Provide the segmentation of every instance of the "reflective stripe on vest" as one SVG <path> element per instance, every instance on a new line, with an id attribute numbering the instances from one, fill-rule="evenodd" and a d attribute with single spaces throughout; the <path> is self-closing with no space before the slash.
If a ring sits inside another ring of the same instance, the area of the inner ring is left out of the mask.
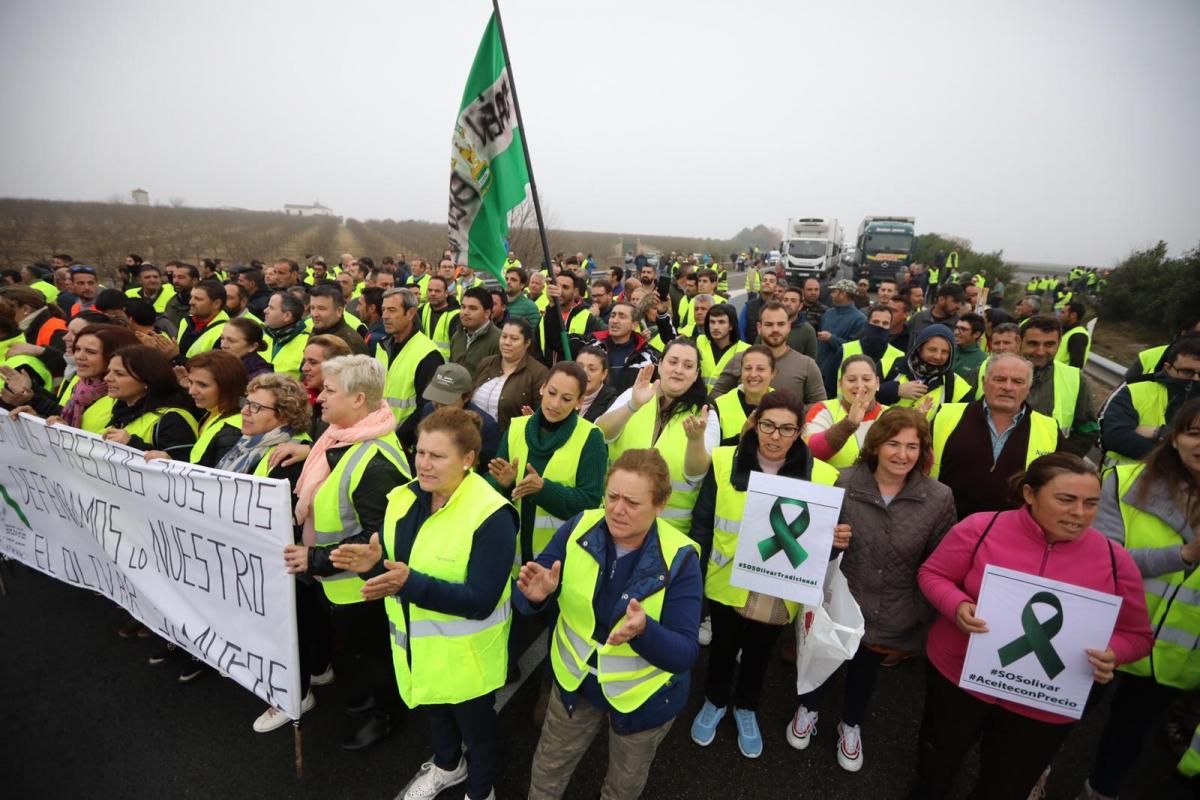
<path id="1" fill-rule="evenodd" d="M 415 385 L 416 368 L 422 360 L 432 352 L 438 352 L 437 345 L 420 331 L 416 331 L 389 365 L 387 349 L 382 346 L 376 347 L 376 357 L 384 366 L 387 371 L 384 394 L 398 425 L 408 418 L 416 409 L 417 401 Z"/>
<path id="2" fill-rule="evenodd" d="M 889 344 L 882 357 L 877 363 L 881 371 L 880 376 L 881 380 L 889 374 L 897 359 L 905 355 L 903 351 Z M 838 368 L 837 380 L 838 384 L 837 388 L 838 396 L 840 396 L 840 385 L 844 364 L 849 357 L 863 353 L 861 341 L 857 340 L 852 340 L 842 344 L 842 361 Z"/>
<path id="3" fill-rule="evenodd" d="M 659 399 L 657 395 L 652 401 L 644 405 L 630 417 L 619 436 L 609 444 L 610 461 L 615 461 L 625 450 L 651 448 L 657 449 L 666 461 L 669 468 L 672 485 L 672 492 L 659 518 L 668 520 L 677 531 L 685 534 L 690 530 L 691 514 L 699 493 L 701 481 L 697 481 L 694 486 L 685 479 L 684 467 L 687 439 L 682 424 L 687 414 L 675 414 L 663 427 L 656 440 L 653 432 L 657 420 Z"/>
<path id="4" fill-rule="evenodd" d="M 583 450 L 591 431 L 597 430 L 595 425 L 576 414 L 573 430 L 565 443 L 555 450 L 541 473 L 543 479 L 552 481 L 568 488 L 576 487 L 578 467 L 582 460 Z M 516 464 L 520 475 L 524 475 L 529 451 L 526 439 L 528 424 L 532 417 L 525 416 L 511 419 L 507 435 L 507 450 L 510 461 Z M 552 515 L 534 500 L 535 514 L 532 533 L 532 558 L 536 558 L 545 548 L 554 534 L 565 521 Z M 519 539 L 514 558 L 514 579 L 524 558 Z M 522 503 L 517 503 L 517 511 L 521 514 Z"/>
<path id="5" fill-rule="evenodd" d="M 506 582 L 496 606 L 486 618 L 478 620 L 437 612 L 409 603 L 407 622 L 402 602 L 395 594 L 385 599 L 393 657 L 393 665 L 399 693 L 409 707 L 432 704 L 453 704 L 479 697 L 505 684 L 508 663 L 507 642 L 511 623 L 510 582 Z M 465 582 L 475 533 L 492 514 L 509 504 L 476 472 L 469 472 L 444 506 L 427 518 L 417 533 L 407 564 L 414 570 L 438 580 L 461 584 Z M 411 483 L 394 489 L 389 493 L 382 534 L 386 557 L 395 558 L 395 528 L 417 498 Z"/>
<path id="6" fill-rule="evenodd" d="M 618 711 L 627 714 L 635 711 L 671 682 L 675 676 L 655 666 L 635 652 L 629 644 L 617 645 L 601 644 L 590 640 L 596 624 L 593 600 L 600 575 L 600 565 L 589 553 L 576 545 L 582 537 L 600 523 L 604 516 L 603 509 L 585 511 L 567 539 L 567 551 L 570 555 L 563 563 L 558 602 L 560 614 L 553 633 L 550 656 L 556 680 L 567 691 L 576 691 L 590 671 L 594 673 L 608 702 Z M 667 570 L 673 565 L 678 554 L 685 548 L 699 549 L 690 539 L 659 520 L 656 530 L 657 543 Z M 660 588 L 639 600 L 648 619 L 660 620 L 666 592 L 666 571 L 659 576 Z M 597 654 L 597 667 L 589 666 L 593 653 Z M 623 616 L 613 627 L 615 631 L 625 622 Z"/>
<path id="7" fill-rule="evenodd" d="M 722 355 L 719 360 L 715 360 L 712 344 L 707 335 L 702 335 L 695 338 L 700 357 L 700 374 L 710 392 L 719 376 L 733 359 L 737 355 L 748 349 L 751 345 L 742 341 L 734 341 Z"/>
<path id="8" fill-rule="evenodd" d="M 353 444 L 339 460 L 318 490 L 313 501 L 312 515 L 316 547 L 331 547 L 361 530 L 361 524 L 352 500 L 353 494 L 373 455 L 378 451 L 394 464 L 406 480 L 411 474 L 394 433 L 383 437 Z M 363 602 L 360 592 L 363 582 L 355 573 L 343 571 L 330 576 L 318 577 L 327 598 L 336 605 Z"/>
<path id="9" fill-rule="evenodd" d="M 448 308 L 442 312 L 438 318 L 436 326 L 431 330 L 431 324 L 433 309 L 427 304 L 422 307 L 421 320 L 421 331 L 432 340 L 445 359 L 448 359 L 450 351 L 450 330 L 451 322 L 460 315 L 460 310 Z"/>
<path id="10" fill-rule="evenodd" d="M 1028 408 L 1026 412 L 1030 421 L 1030 427 L 1025 460 L 1026 468 L 1039 456 L 1056 452 L 1058 437 L 1058 425 L 1054 419 Z M 933 431 L 933 465 L 929 475 L 935 478 L 939 476 L 942 460 L 947 442 L 961 420 L 969 403 L 947 403 L 942 406 L 934 422 Z"/>
<path id="11" fill-rule="evenodd" d="M 1153 379 L 1125 385 L 1130 395 L 1131 403 L 1138 416 L 1137 427 L 1145 426 L 1158 428 L 1166 424 L 1166 413 L 1169 397 L 1167 388 Z M 1134 464 L 1136 460 L 1110 450 L 1105 453 L 1105 467 L 1119 464 Z"/>
<path id="12" fill-rule="evenodd" d="M 1159 684 L 1187 691 L 1200 688 L 1200 570 L 1194 569 L 1188 572 L 1182 570 L 1142 579 L 1151 629 L 1156 633 L 1150 655 L 1119 668 L 1136 675 L 1152 678 Z M 1185 542 L 1177 530 L 1162 519 L 1135 506 L 1140 487 L 1135 485 L 1145 469 L 1143 463 L 1118 466 L 1115 470 L 1120 511 L 1124 525 L 1126 550 L 1178 548 Z"/>

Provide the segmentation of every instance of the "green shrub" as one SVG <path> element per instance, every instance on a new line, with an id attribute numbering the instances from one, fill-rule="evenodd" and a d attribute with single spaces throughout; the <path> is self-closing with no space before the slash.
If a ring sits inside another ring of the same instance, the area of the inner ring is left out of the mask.
<path id="1" fill-rule="evenodd" d="M 1134 321 L 1170 339 L 1184 326 L 1186 317 L 1192 316 L 1200 306 L 1200 248 L 1189 251 L 1179 258 L 1168 258 L 1166 242 L 1161 242 L 1146 250 L 1134 252 L 1110 273 L 1100 304 L 1100 315 L 1106 319 L 1121 321 Z"/>

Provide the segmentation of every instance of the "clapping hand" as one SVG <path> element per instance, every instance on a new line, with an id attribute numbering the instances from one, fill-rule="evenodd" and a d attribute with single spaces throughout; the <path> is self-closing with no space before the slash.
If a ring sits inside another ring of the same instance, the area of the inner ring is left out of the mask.
<path id="1" fill-rule="evenodd" d="M 624 621 L 617 630 L 613 631 L 608 638 L 607 645 L 620 645 L 628 642 L 645 631 L 647 623 L 646 613 L 636 598 L 631 598 L 628 604 Z"/>
<path id="2" fill-rule="evenodd" d="M 517 589 L 531 602 L 537 604 L 543 602 L 557 590 L 561 577 L 562 561 L 555 561 L 549 570 L 534 561 L 530 561 L 520 568 L 517 580 Z"/>
<path id="3" fill-rule="evenodd" d="M 510 461 L 498 458 L 494 458 L 489 461 L 488 466 L 489 474 L 503 487 L 507 488 L 512 486 L 516 479 L 516 460 Z"/>
<path id="4" fill-rule="evenodd" d="M 366 581 L 360 591 L 365 600 L 370 601 L 397 594 L 404 586 L 410 573 L 408 565 L 401 562 L 395 562 L 384 559 L 383 565 L 387 571 Z"/>
<path id="5" fill-rule="evenodd" d="M 330 562 L 339 569 L 359 573 L 364 573 L 372 569 L 382 558 L 383 554 L 378 533 L 372 533 L 368 544 L 341 544 L 331 550 L 330 555 Z"/>
<path id="6" fill-rule="evenodd" d="M 523 497 L 536 494 L 541 491 L 544 485 L 543 479 L 530 463 L 526 463 L 526 475 L 517 484 L 512 493 L 512 500 L 516 501 Z"/>

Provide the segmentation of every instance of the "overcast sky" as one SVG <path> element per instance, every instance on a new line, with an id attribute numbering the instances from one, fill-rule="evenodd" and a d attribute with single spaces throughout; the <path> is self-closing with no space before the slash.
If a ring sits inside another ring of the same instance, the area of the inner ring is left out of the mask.
<path id="1" fill-rule="evenodd" d="M 1110 264 L 1132 250 L 1165 238 L 1176 252 L 1200 244 L 1200 90 L 1200 4 L 1193 0 L 933 3 L 674 0 L 507 0 L 502 7 L 534 167 L 544 204 L 559 228 L 728 237 L 749 224 L 782 228 L 789 215 L 836 215 L 851 239 L 864 214 L 915 215 L 918 230 L 956 234 L 1017 260 Z M 0 131 L 0 196 L 103 200 L 143 186 L 155 202 L 182 196 L 190 206 L 228 205 L 259 209 L 318 200 L 348 217 L 445 220 L 451 131 L 471 61 L 491 9 L 485 0 L 383 2 L 275 0 L 7 0 L 0 4 L 0 85 L 5 123 Z"/>

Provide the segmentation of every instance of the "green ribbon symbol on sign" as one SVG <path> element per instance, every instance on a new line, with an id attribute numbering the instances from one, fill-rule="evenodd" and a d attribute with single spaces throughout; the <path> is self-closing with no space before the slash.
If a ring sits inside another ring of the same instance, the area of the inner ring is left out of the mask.
<path id="1" fill-rule="evenodd" d="M 1064 620 L 1062 604 L 1055 594 L 1043 591 L 1035 594 L 1030 598 L 1021 613 L 1021 622 L 1024 634 L 998 650 L 1001 666 L 1007 666 L 1030 653 L 1034 654 L 1049 678 L 1054 678 L 1066 668 L 1050 642 L 1052 638 L 1060 632 Z M 1033 609 L 1035 604 L 1047 605 L 1054 609 L 1055 614 L 1044 622 L 1039 621 Z"/>
<path id="2" fill-rule="evenodd" d="M 764 561 L 768 560 L 782 550 L 787 556 L 793 568 L 799 567 L 808 557 L 808 553 L 797 541 L 809 526 L 811 519 L 808 507 L 806 502 L 789 498 L 777 498 L 769 513 L 768 519 L 772 529 L 772 535 L 758 542 L 757 546 Z M 790 524 L 784 519 L 783 510 L 784 505 L 793 505 L 800 508 L 800 512 Z"/>

